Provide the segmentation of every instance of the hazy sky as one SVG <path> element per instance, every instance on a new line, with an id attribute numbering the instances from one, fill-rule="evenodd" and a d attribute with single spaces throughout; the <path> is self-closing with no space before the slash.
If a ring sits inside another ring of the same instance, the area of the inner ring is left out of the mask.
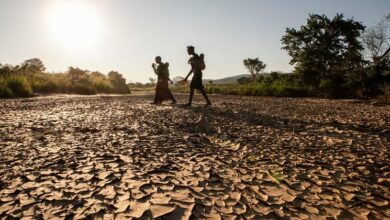
<path id="1" fill-rule="evenodd" d="M 249 57 L 253 58 L 258 57 L 267 64 L 267 70 L 290 71 L 289 58 L 285 51 L 280 49 L 282 46 L 280 40 L 287 27 L 298 27 L 306 22 L 309 13 L 327 14 L 330 18 L 339 12 L 368 26 L 374 25 L 385 15 L 390 13 L 390 0 L 220 0 L 88 0 L 78 1 L 68 0 L 64 1 L 38 0 L 0 0 L 0 63 L 18 64 L 27 59 L 36 57 L 41 58 L 49 71 L 65 71 L 70 65 L 84 69 L 100 71 L 106 73 L 111 70 L 119 71 L 130 81 L 146 82 L 149 77 L 154 77 L 151 66 L 156 55 L 162 56 L 164 61 L 170 61 L 171 76 L 185 76 L 189 69 L 187 62 L 186 45 L 194 45 L 198 53 L 203 52 L 206 57 L 206 65 L 205 78 L 218 78 L 247 73 L 242 63 L 243 59 Z"/>

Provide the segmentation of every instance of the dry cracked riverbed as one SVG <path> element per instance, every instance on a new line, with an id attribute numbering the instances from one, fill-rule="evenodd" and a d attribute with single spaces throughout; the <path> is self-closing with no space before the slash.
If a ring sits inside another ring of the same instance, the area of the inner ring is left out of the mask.
<path id="1" fill-rule="evenodd" d="M 24 218 L 43 219 L 114 219 L 140 218 L 185 219 L 318 219 L 390 219 L 389 199 L 390 171 L 389 151 L 390 143 L 390 106 L 379 106 L 369 102 L 345 100 L 270 98 L 246 98 L 227 96 L 212 96 L 213 106 L 207 109 L 201 105 L 199 97 L 194 107 L 188 108 L 167 105 L 159 106 L 150 105 L 151 96 L 145 95 L 125 96 L 54 96 L 0 101 L 0 219 Z M 179 94 L 179 102 L 185 103 L 187 97 Z"/>

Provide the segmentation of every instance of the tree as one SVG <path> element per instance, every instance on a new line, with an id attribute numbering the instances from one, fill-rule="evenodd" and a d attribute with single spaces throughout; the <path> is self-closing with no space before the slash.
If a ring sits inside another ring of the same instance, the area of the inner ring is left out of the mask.
<path id="1" fill-rule="evenodd" d="M 157 80 L 151 77 L 149 79 L 151 85 L 155 85 L 156 81 Z"/>
<path id="2" fill-rule="evenodd" d="M 126 79 L 118 72 L 114 71 L 110 71 L 108 74 L 108 78 L 112 85 L 113 85 L 115 92 L 120 93 L 125 93 L 123 94 L 130 93 L 130 92 L 129 88 L 126 83 Z"/>
<path id="3" fill-rule="evenodd" d="M 28 81 L 32 82 L 37 75 L 44 73 L 44 72 L 46 69 L 42 61 L 38 58 L 33 58 L 23 62 L 18 69 L 18 72 L 26 77 L 27 77 Z"/>
<path id="4" fill-rule="evenodd" d="M 82 81 L 85 82 L 87 79 L 88 78 L 87 71 L 83 70 L 82 70 L 79 68 L 69 67 L 68 70 L 67 74 L 70 79 L 70 82 L 71 80 L 72 84 L 76 84 Z"/>
<path id="5" fill-rule="evenodd" d="M 92 72 L 90 74 L 90 78 L 93 80 L 91 81 L 106 80 L 106 76 L 103 74 L 97 71 Z"/>
<path id="6" fill-rule="evenodd" d="M 367 67 L 367 73 L 364 80 L 365 87 L 371 94 L 369 95 L 377 95 L 380 91 L 380 87 L 385 84 L 390 82 L 390 32 L 389 34 L 390 26 L 390 14 L 381 20 L 376 26 L 370 27 L 367 30 L 364 34 L 362 39 L 364 43 L 366 50 L 369 54 L 370 57 L 369 64 Z"/>
<path id="7" fill-rule="evenodd" d="M 97 93 L 108 93 L 112 92 L 113 88 L 110 81 L 109 81 L 105 75 L 97 71 L 96 71 L 89 73 L 89 77 L 92 83 L 94 88 Z"/>
<path id="8" fill-rule="evenodd" d="M 390 34 L 388 33 L 390 26 L 390 13 L 389 15 L 380 21 L 376 26 L 368 28 L 365 32 L 362 38 L 366 49 L 370 55 L 372 62 L 378 62 L 389 54 L 390 50 Z"/>
<path id="9" fill-rule="evenodd" d="M 259 73 L 263 71 L 266 67 L 266 64 L 259 60 L 259 58 L 254 58 L 256 59 L 247 58 L 249 59 L 244 59 L 243 63 L 244 63 L 245 66 L 249 71 L 252 77 L 252 83 L 254 83 L 256 78 Z"/>
<path id="10" fill-rule="evenodd" d="M 34 58 L 27 60 L 22 63 L 21 65 L 22 69 L 29 71 L 31 71 L 33 73 L 43 73 L 46 69 L 42 61 L 38 58 Z"/>
<path id="11" fill-rule="evenodd" d="M 13 71 L 14 68 L 10 65 L 4 65 L 0 64 L 0 80 L 3 80 L 11 75 L 12 75 Z"/>
<path id="12" fill-rule="evenodd" d="M 96 91 L 92 82 L 89 76 L 89 71 L 87 70 L 83 70 L 79 68 L 75 67 L 69 67 L 66 77 L 68 78 L 70 84 L 68 88 L 67 87 L 68 92 L 70 92 L 78 94 L 86 94 L 84 95 L 91 94 L 96 94 Z"/>
<path id="13" fill-rule="evenodd" d="M 347 74 L 362 66 L 363 60 L 362 54 L 363 46 L 359 40 L 365 28 L 362 24 L 351 19 L 345 20 L 343 14 L 337 14 L 332 20 L 324 15 L 311 14 L 307 20 L 307 24 L 302 26 L 297 30 L 293 28 L 287 28 L 286 33 L 282 38 L 283 47 L 291 57 L 290 64 L 295 65 L 295 73 L 299 75 L 304 84 L 318 87 L 322 79 L 329 79 L 341 82 L 345 76 Z"/>
<path id="14" fill-rule="evenodd" d="M 119 72 L 115 71 L 110 71 L 108 74 L 108 79 L 113 82 L 119 84 L 124 84 L 126 83 L 126 79 L 124 79 L 124 77 Z"/>

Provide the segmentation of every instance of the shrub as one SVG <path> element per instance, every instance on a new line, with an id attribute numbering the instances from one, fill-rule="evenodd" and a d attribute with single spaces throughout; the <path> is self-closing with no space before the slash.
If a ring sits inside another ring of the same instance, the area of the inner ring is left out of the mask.
<path id="1" fill-rule="evenodd" d="M 5 81 L 6 87 L 7 87 L 11 90 L 13 95 L 17 97 L 28 97 L 32 95 L 32 90 L 31 86 L 25 77 L 21 76 L 11 76 L 13 77 L 8 77 Z"/>
<path id="2" fill-rule="evenodd" d="M 305 97 L 310 96 L 310 92 L 305 88 L 293 87 L 285 87 L 282 93 L 282 96 L 295 97 Z"/>
<path id="3" fill-rule="evenodd" d="M 329 79 L 321 79 L 319 86 L 320 94 L 328 98 L 331 97 L 333 97 L 341 94 L 337 94 L 339 90 L 338 87 L 338 85 L 333 81 Z"/>
<path id="4" fill-rule="evenodd" d="M 80 84 L 75 84 L 77 85 L 73 85 L 72 89 L 71 87 L 71 92 L 76 94 L 87 95 L 91 95 L 96 94 L 96 92 L 94 88 L 88 85 Z"/>
<path id="5" fill-rule="evenodd" d="M 231 95 L 258 96 L 274 96 L 283 97 L 281 96 L 288 97 L 305 97 L 314 95 L 313 91 L 307 87 L 301 87 L 293 84 L 289 84 L 285 82 L 281 81 L 274 81 L 276 82 L 268 83 L 265 82 L 254 84 L 239 85 L 235 84 L 215 85 L 210 85 L 206 86 L 206 91 L 209 93 L 213 93 Z"/>
<path id="6" fill-rule="evenodd" d="M 382 94 L 383 95 L 379 96 L 379 100 L 382 102 L 390 104 L 390 84 L 386 84 L 381 88 Z"/>
<path id="7" fill-rule="evenodd" d="M 37 80 L 32 82 L 32 88 L 34 92 L 41 93 L 54 93 L 57 89 L 58 88 L 56 83 L 51 80 Z"/>
<path id="8" fill-rule="evenodd" d="M 9 98 L 13 97 L 13 93 L 12 92 L 4 83 L 0 83 L 0 98 Z"/>
<path id="9" fill-rule="evenodd" d="M 96 92 L 99 93 L 111 93 L 113 90 L 113 86 L 108 82 L 104 80 L 97 80 L 93 82 L 93 87 L 94 87 Z"/>

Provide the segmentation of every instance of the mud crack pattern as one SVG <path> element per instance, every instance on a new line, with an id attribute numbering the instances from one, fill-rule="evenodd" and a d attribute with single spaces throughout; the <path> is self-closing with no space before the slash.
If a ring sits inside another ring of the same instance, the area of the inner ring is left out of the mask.
<path id="1" fill-rule="evenodd" d="M 390 106 L 376 106 L 371 103 L 351 100 L 339 100 L 271 98 L 245 98 L 226 96 L 212 96 L 213 107 L 205 108 L 199 104 L 191 108 L 167 105 L 157 106 L 147 104 L 153 98 L 147 94 L 126 96 L 54 96 L 0 101 L 0 218 L 51 219 L 227 219 L 311 219 L 315 218 L 342 219 L 349 218 L 372 219 L 390 219 L 389 192 L 390 168 L 389 164 Z M 186 96 L 178 95 L 179 102 L 185 102 Z"/>

